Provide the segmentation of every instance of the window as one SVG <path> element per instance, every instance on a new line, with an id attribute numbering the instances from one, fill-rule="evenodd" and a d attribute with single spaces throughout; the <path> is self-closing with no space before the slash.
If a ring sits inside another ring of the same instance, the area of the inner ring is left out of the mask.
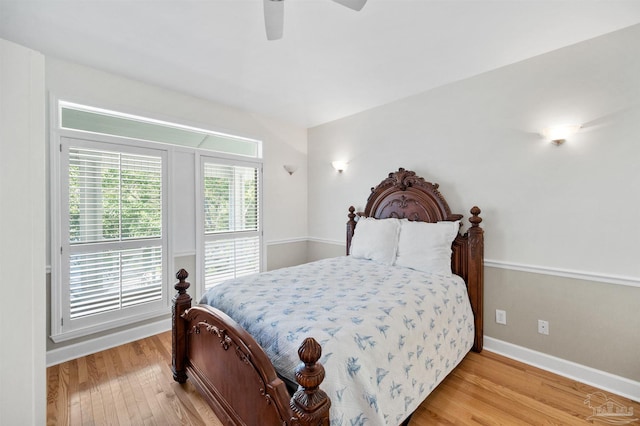
<path id="1" fill-rule="evenodd" d="M 136 116 L 60 101 L 60 124 L 61 128 L 93 133 L 117 136 L 124 138 L 153 141 L 173 145 L 218 152 L 218 153 L 257 158 L 261 156 L 261 145 L 260 141 L 192 127 Z"/>
<path id="2" fill-rule="evenodd" d="M 202 156 L 202 175 L 203 223 L 204 281 L 206 289 L 225 280 L 259 272 L 261 264 L 261 235 L 259 215 L 259 187 L 261 167 L 257 164 L 244 164 L 229 162 L 222 163 L 218 160 Z"/>
<path id="3" fill-rule="evenodd" d="M 169 300 L 173 293 L 174 242 L 168 236 L 180 241 L 181 256 L 193 252 L 198 267 L 194 278 L 199 291 L 224 279 L 261 271 L 262 241 L 259 209 L 262 166 L 260 141 L 62 101 L 54 99 L 51 142 L 52 277 L 51 294 L 51 338 L 59 342 L 170 313 Z M 197 216 L 207 220 L 195 222 L 187 213 L 194 208 Z M 174 187 L 188 192 L 178 194 L 169 192 L 170 184 Z M 174 224 L 168 216 L 168 211 L 174 212 Z M 175 205 L 189 199 L 190 205 Z M 196 235 L 195 247 L 189 236 Z"/>
<path id="4" fill-rule="evenodd" d="M 61 238 L 60 259 L 60 281 L 69 285 L 60 286 L 60 321 L 57 335 L 74 337 L 80 330 L 100 328 L 110 321 L 126 322 L 137 315 L 166 309 L 166 240 L 163 236 L 166 228 L 166 151 L 156 149 L 102 142 L 98 140 L 62 137 L 60 145 Z"/>

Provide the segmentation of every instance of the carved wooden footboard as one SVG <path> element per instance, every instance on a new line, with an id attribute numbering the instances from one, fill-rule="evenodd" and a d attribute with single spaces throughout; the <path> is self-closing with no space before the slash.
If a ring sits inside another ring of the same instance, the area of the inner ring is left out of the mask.
<path id="1" fill-rule="evenodd" d="M 172 367 L 175 380 L 183 384 L 189 378 L 209 404 L 222 422 L 231 425 L 288 425 L 311 426 L 329 425 L 329 413 L 330 401 L 326 394 L 318 388 L 324 378 L 324 367 L 317 362 L 321 355 L 321 346 L 312 338 L 306 338 L 297 351 L 302 362 L 296 370 L 296 378 L 300 386 L 291 398 L 285 384 L 277 375 L 270 361 L 262 349 L 249 334 L 232 319 L 221 311 L 205 305 L 191 306 L 191 297 L 186 293 L 189 283 L 185 281 L 189 274 L 182 268 L 176 275 L 179 281 L 175 286 L 178 293 L 173 300 L 173 331 L 172 340 L 173 350 Z"/>

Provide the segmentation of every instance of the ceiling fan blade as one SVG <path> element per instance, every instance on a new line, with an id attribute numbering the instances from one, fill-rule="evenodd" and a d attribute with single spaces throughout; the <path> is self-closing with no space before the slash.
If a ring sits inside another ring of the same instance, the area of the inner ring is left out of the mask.
<path id="1" fill-rule="evenodd" d="M 368 0 L 332 0 L 335 2 L 354 10 L 359 11 L 363 8 L 367 1 Z"/>
<path id="2" fill-rule="evenodd" d="M 264 6 L 264 13 L 266 34 L 268 40 L 276 40 L 282 38 L 283 34 L 284 12 L 284 0 L 263 0 Z"/>

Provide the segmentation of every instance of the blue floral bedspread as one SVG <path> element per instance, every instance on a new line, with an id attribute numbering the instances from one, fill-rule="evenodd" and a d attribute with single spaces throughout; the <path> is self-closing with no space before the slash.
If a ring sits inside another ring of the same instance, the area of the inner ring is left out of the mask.
<path id="1" fill-rule="evenodd" d="M 464 282 L 459 276 L 441 277 L 401 267 L 380 265 L 371 261 L 344 256 L 231 280 L 210 289 L 201 301 L 224 311 L 250 333 L 263 348 L 280 374 L 295 382 L 293 372 L 299 361 L 297 350 L 304 337 L 313 337 L 322 345 L 323 353 L 321 360 L 326 370 L 326 377 L 321 387 L 332 400 L 331 425 L 398 425 L 408 416 L 462 359 L 471 348 L 474 337 L 473 316 Z"/>

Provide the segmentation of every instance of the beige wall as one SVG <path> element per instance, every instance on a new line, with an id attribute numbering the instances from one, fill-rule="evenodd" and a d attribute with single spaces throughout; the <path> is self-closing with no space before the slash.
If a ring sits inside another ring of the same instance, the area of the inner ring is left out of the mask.
<path id="1" fill-rule="evenodd" d="M 308 247 L 308 261 L 313 261 L 333 257 L 341 256 L 345 255 L 346 251 L 346 242 L 344 245 L 334 244 L 329 244 L 318 241 L 310 241 Z"/>
<path id="2" fill-rule="evenodd" d="M 533 273 L 485 267 L 485 302 L 484 329 L 485 335 L 600 370 L 640 382 L 640 288 Z M 501 309 L 507 311 L 507 326 L 495 323 L 495 309 Z M 537 330 L 538 319 L 549 320 L 549 336 L 539 334 Z"/>
<path id="3" fill-rule="evenodd" d="M 308 245 L 306 240 L 300 241 L 276 243 L 269 244 L 266 251 L 267 255 L 267 270 L 272 270 L 304 263 L 307 261 L 307 255 Z"/>

